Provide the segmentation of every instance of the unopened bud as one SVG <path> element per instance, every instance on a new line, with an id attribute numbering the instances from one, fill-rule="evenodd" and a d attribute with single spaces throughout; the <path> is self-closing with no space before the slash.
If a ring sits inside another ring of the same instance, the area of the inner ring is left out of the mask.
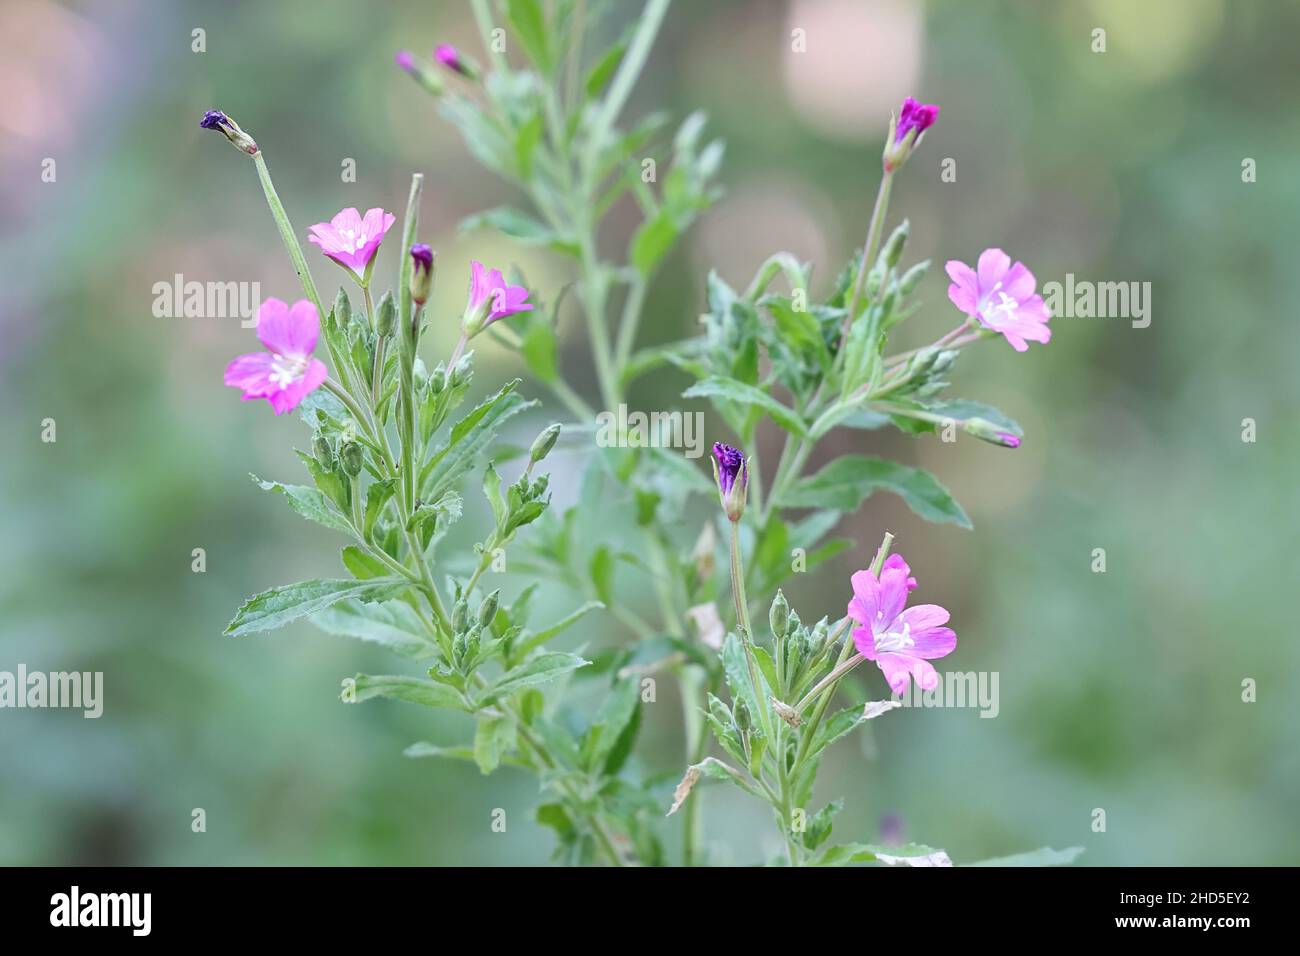
<path id="1" fill-rule="evenodd" d="M 440 363 L 429 376 L 429 390 L 431 394 L 436 395 L 442 392 L 446 386 L 447 380 L 447 375 L 444 366 Z"/>
<path id="2" fill-rule="evenodd" d="M 428 92 L 436 96 L 442 94 L 444 87 L 442 78 L 426 65 L 416 60 L 413 54 L 406 50 L 399 50 L 394 57 L 395 63 L 409 75 L 422 87 Z"/>
<path id="3" fill-rule="evenodd" d="M 556 443 L 561 430 L 561 424 L 554 423 L 541 432 L 534 441 L 530 450 L 530 465 L 535 464 L 545 459 Z"/>
<path id="4" fill-rule="evenodd" d="M 339 457 L 344 471 L 351 477 L 355 477 L 360 474 L 363 466 L 363 454 L 360 445 L 353 441 L 346 441 L 339 447 Z"/>
<path id="5" fill-rule="evenodd" d="M 734 703 L 733 710 L 733 721 L 736 727 L 742 734 L 748 732 L 751 726 L 751 717 L 748 706 L 743 698 L 737 698 Z"/>
<path id="6" fill-rule="evenodd" d="M 459 387 L 466 384 L 471 380 L 473 373 L 473 366 L 472 357 L 473 353 L 469 353 L 461 358 L 451 372 L 449 380 L 452 387 Z"/>
<path id="7" fill-rule="evenodd" d="M 392 293 L 387 290 L 376 307 L 375 325 L 378 335 L 384 337 L 391 336 L 396 329 L 397 309 Z"/>
<path id="8" fill-rule="evenodd" d="M 905 218 L 896 228 L 887 241 L 881 254 L 881 258 L 887 269 L 892 269 L 897 265 L 901 258 L 904 247 L 909 234 L 909 221 Z"/>
<path id="9" fill-rule="evenodd" d="M 984 441 L 1007 448 L 1017 448 L 1021 443 L 1021 437 L 993 423 L 981 418 L 972 418 L 961 423 L 962 430 Z"/>
<path id="10" fill-rule="evenodd" d="M 911 267 L 903 274 L 898 283 L 899 291 L 902 296 L 909 296 L 915 291 L 930 266 L 930 260 L 926 260 Z"/>
<path id="11" fill-rule="evenodd" d="M 490 627 L 496 615 L 499 605 L 499 588 L 487 596 L 480 605 L 478 613 L 478 622 L 481 627 L 486 628 Z"/>
<path id="12" fill-rule="evenodd" d="M 345 289 L 340 286 L 335 302 L 333 314 L 336 328 L 345 329 L 349 326 L 352 316 L 351 304 Z"/>
<path id="13" fill-rule="evenodd" d="M 313 437 L 312 444 L 313 454 L 318 463 L 326 469 L 332 468 L 334 457 L 333 451 L 328 440 L 322 432 L 316 432 Z"/>
<path id="14" fill-rule="evenodd" d="M 477 64 L 451 44 L 440 44 L 435 51 L 435 58 L 443 65 L 449 69 L 471 80 L 477 79 L 479 74 Z"/>
<path id="15" fill-rule="evenodd" d="M 789 621 L 790 609 L 782 591 L 779 589 L 770 607 L 769 614 L 769 624 L 774 637 L 778 639 L 785 637 Z"/>
<path id="16" fill-rule="evenodd" d="M 467 604 L 463 598 L 454 605 L 451 617 L 451 627 L 453 632 L 459 635 L 465 631 L 468 623 L 468 609 Z"/>
<path id="17" fill-rule="evenodd" d="M 423 305 L 430 296 L 433 278 L 434 255 L 429 245 L 418 243 L 411 246 L 410 251 L 413 266 L 410 279 L 409 288 L 412 299 L 416 305 Z"/>
<path id="18" fill-rule="evenodd" d="M 253 138 L 243 131 L 236 122 L 221 111 L 213 109 L 206 112 L 200 122 L 200 127 L 205 129 L 216 130 L 224 134 L 231 144 L 250 156 L 258 153 L 258 147 Z"/>

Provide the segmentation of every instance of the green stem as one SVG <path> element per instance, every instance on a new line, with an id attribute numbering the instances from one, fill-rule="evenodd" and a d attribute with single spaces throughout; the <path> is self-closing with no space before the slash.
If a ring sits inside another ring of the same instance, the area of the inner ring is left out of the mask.
<path id="1" fill-rule="evenodd" d="M 294 267 L 306 296 L 316 307 L 319 315 L 324 318 L 327 314 L 323 307 L 300 244 L 270 177 L 263 153 L 260 151 L 254 155 L 254 161 L 267 202 L 280 233 L 282 241 Z"/>
<path id="2" fill-rule="evenodd" d="M 589 163 L 587 170 L 593 168 L 617 117 L 630 94 L 643 68 L 669 6 L 671 0 L 649 0 L 637 26 L 635 34 L 603 99 L 592 128 L 591 147 L 586 153 Z"/>
<path id="3" fill-rule="evenodd" d="M 746 593 L 744 573 L 739 536 L 739 523 L 732 520 L 730 540 L 731 559 L 730 564 L 732 589 L 737 622 L 741 631 L 741 642 L 745 655 L 749 681 L 754 694 L 756 715 L 766 737 L 772 740 L 772 729 L 768 716 L 768 703 L 762 697 L 762 687 L 754 658 L 752 643 L 752 629 Z"/>
<path id="4" fill-rule="evenodd" d="M 883 172 L 863 249 L 862 257 L 852 297 L 842 325 L 842 335 L 847 336 L 848 330 L 857 315 L 857 308 L 864 292 L 866 277 L 873 262 L 883 229 L 891 191 L 893 171 Z"/>

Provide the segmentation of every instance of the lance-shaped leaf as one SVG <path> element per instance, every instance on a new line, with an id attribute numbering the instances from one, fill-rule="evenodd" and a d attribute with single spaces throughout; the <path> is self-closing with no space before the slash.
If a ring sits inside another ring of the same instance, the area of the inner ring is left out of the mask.
<path id="1" fill-rule="evenodd" d="M 953 863 L 946 852 L 922 845 L 914 844 L 892 847 L 867 844 L 842 844 L 826 847 L 810 861 L 809 866 L 842 866 L 858 863 L 879 862 L 890 866 L 901 865 L 916 867 L 951 867 Z"/>
<path id="2" fill-rule="evenodd" d="M 683 397 L 700 397 L 717 398 L 760 409 L 768 415 L 781 427 L 801 437 L 807 437 L 807 426 L 798 414 L 761 389 L 734 379 L 721 377 L 711 377 L 695 384 L 683 392 Z"/>
<path id="3" fill-rule="evenodd" d="M 590 611 L 604 609 L 605 605 L 598 601 L 588 601 L 559 621 L 535 633 L 525 632 L 517 646 L 516 653 L 521 655 L 546 642 L 575 623 Z M 512 607 L 512 616 L 514 611 Z"/>
<path id="4" fill-rule="evenodd" d="M 355 601 L 343 601 L 313 616 L 312 623 L 328 633 L 355 638 L 379 644 L 401 655 L 418 660 L 438 655 L 439 648 L 429 635 L 418 614 L 408 605 L 399 601 L 389 601 L 382 603 L 363 603 Z"/>
<path id="5" fill-rule="evenodd" d="M 482 704 L 524 688 L 548 683 L 578 668 L 589 665 L 591 662 L 573 654 L 558 652 L 546 652 L 537 655 L 504 673 L 483 692 Z"/>
<path id="6" fill-rule="evenodd" d="M 513 391 L 519 381 L 515 380 L 478 406 L 452 428 L 448 442 L 433 455 L 421 470 L 419 482 L 424 500 L 436 500 L 445 492 L 450 489 L 472 468 L 477 457 L 486 450 L 501 425 L 510 417 L 537 404 L 535 401 L 526 401 Z"/>
<path id="7" fill-rule="evenodd" d="M 289 485 L 274 481 L 261 480 L 258 476 L 250 474 L 250 478 L 264 490 L 275 491 L 283 493 L 293 510 L 304 517 L 330 528 L 350 535 L 352 532 L 349 524 L 342 514 L 332 507 L 325 495 L 316 489 L 298 485 Z"/>
<path id="8" fill-rule="evenodd" d="M 352 580 L 311 580 L 275 588 L 261 593 L 249 599 L 239 610 L 224 632 L 228 636 L 240 636 L 250 633 L 273 630 L 293 621 L 316 613 L 344 600 L 379 601 L 392 597 L 406 585 L 405 581 L 389 578 L 362 581 Z"/>
<path id="9" fill-rule="evenodd" d="M 869 495 L 878 490 L 887 490 L 898 494 L 918 516 L 933 522 L 950 522 L 965 528 L 972 528 L 969 518 L 947 489 L 928 471 L 871 456 L 849 455 L 832 461 L 816 474 L 802 479 L 781 498 L 781 506 L 827 508 L 848 512 L 856 510 Z"/>
<path id="10" fill-rule="evenodd" d="M 426 679 L 395 675 L 376 675 L 356 674 L 353 686 L 344 689 L 341 696 L 347 702 L 359 702 L 377 697 L 382 697 L 405 701 L 431 707 L 449 708 L 467 711 L 471 710 L 458 692 L 452 687 Z"/>

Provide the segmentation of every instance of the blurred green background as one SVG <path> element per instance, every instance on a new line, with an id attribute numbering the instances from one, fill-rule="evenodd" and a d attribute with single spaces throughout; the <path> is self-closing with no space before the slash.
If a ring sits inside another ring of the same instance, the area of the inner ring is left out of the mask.
<path id="1" fill-rule="evenodd" d="M 926 525 L 884 494 L 843 525 L 860 546 L 787 589 L 805 620 L 841 612 L 855 571 L 888 527 L 920 580 L 918 599 L 948 606 L 961 642 L 945 669 L 998 671 L 1001 713 L 990 721 L 973 710 L 900 710 L 840 747 L 823 769 L 818 801 L 846 796 L 837 838 L 872 840 L 884 814 L 901 814 L 906 837 L 947 849 L 958 863 L 1044 845 L 1088 847 L 1083 864 L 1300 863 L 1300 657 L 1287 596 L 1298 581 L 1296 235 L 1300 214 L 1300 86 L 1290 39 L 1300 30 L 1300 4 L 1189 0 L 1042 4 L 827 0 L 675 3 L 631 109 L 705 110 L 728 146 L 724 198 L 696 227 L 652 290 L 643 339 L 666 341 L 692 332 L 709 267 L 741 286 L 767 254 L 783 248 L 815 263 L 821 292 L 865 233 L 888 113 L 908 93 L 943 109 L 896 186 L 891 221 L 911 217 L 910 258 L 974 260 L 985 246 L 1001 246 L 1039 277 L 1151 282 L 1153 322 L 1057 317 L 1052 342 L 1020 356 L 1000 341 L 982 344 L 958 363 L 953 394 L 994 403 L 1022 422 L 1028 437 L 1019 451 L 872 432 L 838 433 L 832 444 L 921 464 L 935 472 L 972 514 L 975 531 Z M 528 816 L 537 795 L 533 777 L 402 757 L 412 740 L 462 741 L 469 723 L 396 702 L 338 703 L 341 677 L 411 668 L 377 649 L 301 626 L 234 641 L 219 635 L 243 597 L 277 583 L 338 573 L 337 540 L 254 488 L 246 473 L 302 481 L 289 447 L 308 441 L 302 424 L 221 386 L 223 365 L 255 340 L 235 319 L 154 318 L 152 285 L 163 280 L 261 281 L 264 296 L 299 296 L 249 163 L 197 123 L 205 108 L 224 108 L 260 142 L 298 232 L 347 205 L 401 209 L 412 170 L 427 174 L 422 228 L 441 265 L 426 356 L 449 352 L 472 258 L 522 264 L 546 301 L 568 280 L 568 263 L 483 232 L 458 234 L 459 218 L 514 197 L 474 163 L 428 97 L 392 65 L 393 50 L 451 41 L 480 54 L 468 6 L 461 3 L 68 3 L 8 0 L 0 10 L 0 112 L 5 292 L 0 328 L 0 670 L 103 670 L 106 713 L 0 710 L 0 864 L 493 864 L 546 862 L 553 839 Z M 757 862 L 777 846 L 768 812 L 735 790 L 703 790 L 709 849 L 717 862 Z M 682 761 L 676 693 L 662 680 L 637 752 L 648 770 L 676 772 Z M 937 267 L 922 285 L 927 307 L 901 330 L 902 347 L 929 342 L 957 319 Z M 568 374 L 595 401 L 576 312 L 562 323 Z M 686 382 L 671 372 L 639 385 L 635 408 L 673 409 Z M 514 356 L 492 344 L 480 350 L 479 388 L 522 372 Z M 570 505 L 585 455 L 573 447 L 554 461 L 556 504 Z M 593 614 L 562 643 L 601 642 L 611 625 Z M 533 385 L 547 409 L 506 437 L 524 441 L 562 409 Z M 341 274 L 306 247 L 326 299 Z M 618 215 L 603 239 L 615 255 L 627 240 Z M 617 2 L 610 35 L 640 7 Z M 605 501 L 612 535 L 630 510 Z M 482 527 L 473 490 L 464 540 Z M 688 544 L 703 515 L 686 516 L 677 532 Z M 1242 679 L 1258 681 L 1258 702 L 1242 703 Z M 207 811 L 207 833 L 191 833 L 192 809 Z M 206 548 L 207 573 L 191 572 L 193 548 Z M 57 420 L 57 442 L 40 441 L 42 419 Z M 495 807 L 508 811 L 507 833 L 490 830 Z M 1257 161 L 1258 182 L 1242 183 L 1243 158 Z M 398 251 L 390 242 L 378 268 L 391 275 Z M 1093 549 L 1106 549 L 1107 573 L 1092 573 Z M 776 460 L 775 433 L 764 433 L 763 461 Z M 1242 442 L 1242 419 L 1257 422 L 1258 441 Z M 206 30 L 206 53 L 191 52 L 193 29 Z M 956 182 L 939 181 L 944 159 L 956 160 Z M 1091 52 L 1096 27 L 1107 30 L 1107 52 Z M 340 181 L 344 159 L 356 160 L 357 182 Z M 807 52 L 791 52 L 792 30 L 805 30 Z M 57 181 L 41 181 L 43 159 L 56 160 Z M 1106 832 L 1091 830 L 1094 808 L 1106 810 Z"/>

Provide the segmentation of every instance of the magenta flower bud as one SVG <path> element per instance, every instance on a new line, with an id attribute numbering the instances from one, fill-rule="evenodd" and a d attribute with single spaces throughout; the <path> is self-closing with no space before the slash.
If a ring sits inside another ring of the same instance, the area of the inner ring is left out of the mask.
<path id="1" fill-rule="evenodd" d="M 220 131 L 237 148 L 249 155 L 255 155 L 259 149 L 254 140 L 240 128 L 238 124 L 221 111 L 213 109 L 206 112 L 200 122 L 200 128 Z"/>
<path id="2" fill-rule="evenodd" d="M 1009 448 L 1018 448 L 1021 443 L 1021 439 L 1013 434 L 1005 433 L 999 433 L 998 438 L 1002 445 Z"/>
<path id="3" fill-rule="evenodd" d="M 443 91 L 443 83 L 440 77 L 432 70 L 418 61 L 409 50 L 398 50 L 393 57 L 396 65 L 409 75 L 428 92 L 434 95 L 440 95 Z"/>
<path id="4" fill-rule="evenodd" d="M 904 101 L 901 107 L 895 134 L 895 142 L 901 141 L 910 132 L 915 128 L 917 140 L 933 124 L 940 110 L 939 105 L 929 104 L 921 104 L 909 96 Z"/>
<path id="5" fill-rule="evenodd" d="M 475 65 L 454 46 L 450 44 L 439 44 L 434 53 L 435 58 L 445 67 L 469 79 L 477 79 L 478 71 Z"/>
<path id="6" fill-rule="evenodd" d="M 413 301 L 418 305 L 423 305 L 427 300 L 431 291 L 433 272 L 433 252 L 427 244 L 418 243 L 411 246 L 410 253 L 412 260 L 413 269 L 410 282 L 410 289 Z"/>
<path id="7" fill-rule="evenodd" d="M 712 448 L 715 478 L 718 486 L 722 506 L 729 520 L 733 522 L 738 521 L 743 513 L 746 501 L 748 475 L 747 474 L 747 463 L 741 451 L 732 446 L 716 441 Z"/>
<path id="8" fill-rule="evenodd" d="M 883 156 L 883 164 L 886 172 L 893 172 L 904 164 L 920 141 L 925 131 L 935 122 L 940 108 L 933 104 L 922 104 L 908 96 L 900 107 L 899 115 L 891 121 L 891 126 Z"/>

